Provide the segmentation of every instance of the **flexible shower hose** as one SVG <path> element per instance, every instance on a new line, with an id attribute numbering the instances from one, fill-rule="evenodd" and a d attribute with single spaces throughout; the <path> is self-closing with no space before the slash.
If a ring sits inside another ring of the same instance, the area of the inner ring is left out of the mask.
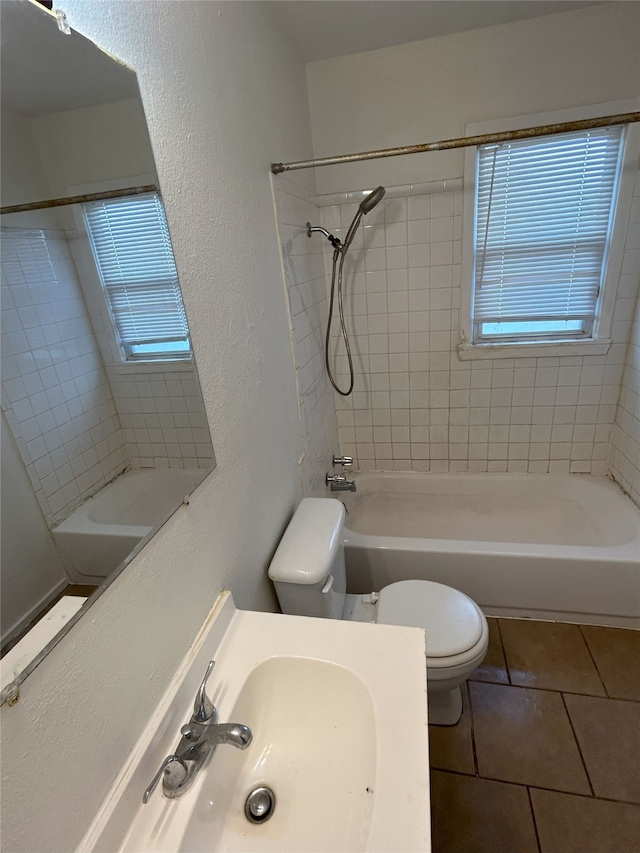
<path id="1" fill-rule="evenodd" d="M 328 318 L 325 343 L 325 365 L 329 379 L 334 389 L 341 395 L 346 397 L 352 393 L 354 385 L 354 371 L 349 339 L 345 323 L 343 303 L 343 267 L 346 254 L 335 248 L 333 254 L 332 275 Z M 341 329 L 348 360 L 350 377 L 348 390 L 342 390 L 338 385 L 333 375 L 330 363 L 329 352 L 334 300 L 336 285 L 336 270 L 337 272 L 337 293 L 338 307 Z"/>

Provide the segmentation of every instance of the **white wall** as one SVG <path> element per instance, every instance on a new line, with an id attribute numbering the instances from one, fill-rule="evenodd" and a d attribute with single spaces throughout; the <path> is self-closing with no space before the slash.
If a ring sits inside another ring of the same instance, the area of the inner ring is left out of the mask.
<path id="1" fill-rule="evenodd" d="M 52 197 L 52 191 L 39 160 L 37 146 L 32 134 L 30 119 L 12 111 L 3 108 L 0 125 L 0 156 L 2 176 L 2 206 L 16 205 Z M 3 221 L 3 226 L 40 228 L 59 228 L 59 222 L 56 210 L 45 210 L 7 216 Z"/>
<path id="2" fill-rule="evenodd" d="M 637 96 L 639 75 L 640 7 L 637 3 L 607 2 L 593 7 L 426 40 L 391 48 L 309 63 L 308 73 L 314 152 L 317 157 L 429 142 L 463 136 L 466 123 L 540 112 Z M 317 169 L 317 190 L 322 194 L 386 185 L 395 186 L 462 176 L 463 149 L 447 152 L 437 152 Z"/>
<path id="3" fill-rule="evenodd" d="M 331 464 L 332 455 L 340 453 L 334 393 L 325 370 L 324 357 L 324 344 L 328 310 L 328 298 L 324 270 L 323 245 L 324 237 L 316 234 L 309 238 L 305 223 L 320 224 L 321 215 L 316 196 L 294 181 L 281 175 L 273 179 L 280 241 L 287 291 L 290 325 L 304 447 L 304 456 L 300 465 L 302 491 L 305 496 L 326 496 L 327 490 L 325 479 L 327 473 L 332 473 Z"/>
<path id="4" fill-rule="evenodd" d="M 3 523 L 1 563 L 2 567 L 1 610 L 2 641 L 31 618 L 67 581 L 62 564 L 35 498 L 32 487 L 3 413 L 1 418 L 2 504 L 1 514 Z"/>
<path id="5" fill-rule="evenodd" d="M 26 681 L 17 706 L 1 708 L 2 736 L 3 846 L 10 850 L 69 850 L 75 847 L 221 588 L 231 588 L 240 607 L 274 609 L 276 600 L 266 579 L 266 566 L 300 494 L 296 462 L 302 449 L 280 259 L 275 235 L 268 165 L 273 161 L 309 157 L 311 151 L 304 69 L 262 3 L 164 2 L 129 3 L 106 0 L 69 0 L 64 5 L 70 23 L 137 69 L 193 338 L 218 467 L 181 509 Z"/>
<path id="6" fill-rule="evenodd" d="M 68 195 L 70 187 L 147 174 L 155 175 L 155 168 L 142 106 L 138 99 L 133 99 L 41 116 L 32 119 L 31 126 L 42 166 L 55 196 Z"/>
<path id="7" fill-rule="evenodd" d="M 349 313 L 357 364 L 354 396 L 336 401 L 342 451 L 357 458 L 360 468 L 430 471 L 486 471 L 606 473 L 610 432 L 614 420 L 638 280 L 637 274 L 621 278 L 613 325 L 613 343 L 606 356 L 585 356 L 572 352 L 565 356 L 460 361 L 456 349 L 460 339 L 463 151 L 415 155 L 316 170 L 325 227 L 343 235 L 357 207 L 347 192 L 384 184 L 390 191 L 384 201 L 365 218 L 346 265 Z M 640 92 L 638 45 L 640 41 L 640 5 L 609 3 L 590 8 L 309 64 L 308 73 L 315 155 L 319 156 L 463 136 L 466 123 L 637 96 Z M 336 365 L 344 382 L 347 359 L 341 354 Z"/>

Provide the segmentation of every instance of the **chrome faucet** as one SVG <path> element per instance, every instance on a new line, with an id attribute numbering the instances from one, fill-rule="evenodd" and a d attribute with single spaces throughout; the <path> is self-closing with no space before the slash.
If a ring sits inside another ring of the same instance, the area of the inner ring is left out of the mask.
<path id="1" fill-rule="evenodd" d="M 355 481 L 348 481 L 344 475 L 335 475 L 331 476 L 327 473 L 325 480 L 326 484 L 330 486 L 330 491 L 350 491 L 355 492 L 357 489 Z"/>
<path id="2" fill-rule="evenodd" d="M 236 723 L 219 724 L 217 711 L 206 693 L 206 683 L 216 662 L 210 661 L 205 675 L 196 695 L 193 714 L 189 723 L 181 727 L 181 739 L 174 753 L 165 759 L 143 796 L 143 803 L 147 803 L 151 795 L 162 778 L 163 794 L 168 798 L 174 799 L 179 797 L 190 788 L 209 755 L 213 752 L 218 744 L 230 744 L 244 751 L 252 742 L 252 733 L 249 727 Z"/>
<path id="3" fill-rule="evenodd" d="M 352 466 L 353 462 L 353 457 L 343 455 L 342 457 L 337 457 L 333 454 L 332 460 L 332 464 L 334 467 L 338 465 L 344 467 L 348 467 Z"/>

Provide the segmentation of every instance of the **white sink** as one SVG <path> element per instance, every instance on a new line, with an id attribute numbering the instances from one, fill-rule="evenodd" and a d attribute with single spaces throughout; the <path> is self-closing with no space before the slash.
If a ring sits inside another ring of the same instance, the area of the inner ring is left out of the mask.
<path id="1" fill-rule="evenodd" d="M 204 853 L 213 849 L 247 851 L 281 851 L 284 838 L 288 848 L 297 850 L 312 849 L 327 851 L 365 851 L 374 803 L 376 775 L 376 733 L 372 699 L 362 681 L 349 670 L 325 661 L 285 657 L 266 660 L 249 675 L 230 717 L 251 727 L 255 737 L 247 751 L 218 748 L 208 768 L 180 849 L 192 853 Z M 245 798 L 256 786 L 267 785 L 275 792 L 276 806 L 267 823 L 249 824 L 244 811 Z"/>
<path id="2" fill-rule="evenodd" d="M 429 777 L 424 635 L 419 629 L 237 611 L 229 593 L 224 593 L 196 647 L 192 650 L 140 742 L 129 766 L 124 769 L 78 850 L 171 853 L 212 853 L 216 851 L 430 851 Z M 253 739 L 246 751 L 220 744 L 190 790 L 176 800 L 164 798 L 160 785 L 145 806 L 141 795 L 163 760 L 177 746 L 180 726 L 189 719 L 195 692 L 209 659 L 217 660 L 207 688 L 223 722 L 241 723 L 252 728 Z M 267 821 L 253 825 L 244 814 L 247 795 L 259 786 L 268 786 L 275 793 L 275 808 Z"/>

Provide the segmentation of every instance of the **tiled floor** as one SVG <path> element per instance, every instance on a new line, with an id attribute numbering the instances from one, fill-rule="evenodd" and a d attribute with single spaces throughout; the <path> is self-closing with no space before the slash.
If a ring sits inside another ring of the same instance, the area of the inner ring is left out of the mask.
<path id="1" fill-rule="evenodd" d="M 430 727 L 432 794 L 432 832 L 434 853 L 640 853 L 640 632 L 636 631 L 524 620 L 490 619 L 490 646 L 484 662 L 472 675 L 463 693 L 463 716 L 456 727 Z"/>

